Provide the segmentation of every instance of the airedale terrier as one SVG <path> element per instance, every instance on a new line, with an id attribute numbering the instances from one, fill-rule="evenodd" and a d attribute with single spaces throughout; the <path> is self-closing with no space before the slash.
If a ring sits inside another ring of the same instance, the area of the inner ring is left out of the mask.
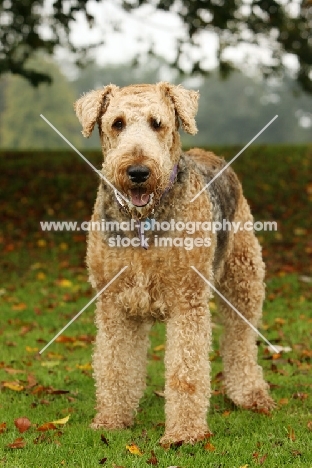
<path id="1" fill-rule="evenodd" d="M 191 135 L 197 132 L 195 118 L 199 96 L 197 92 L 163 82 L 152 85 L 136 85 L 120 88 L 112 84 L 86 94 L 75 103 L 75 110 L 83 128 L 83 135 L 88 137 L 98 124 L 104 160 L 102 173 L 106 180 L 101 180 L 91 222 L 103 228 L 90 230 L 88 237 L 87 260 L 91 284 L 98 292 L 126 265 L 127 270 L 98 297 L 96 316 L 97 333 L 93 361 L 97 403 L 97 413 L 92 424 L 93 428 L 123 428 L 133 424 L 133 418 L 146 384 L 146 363 L 150 328 L 155 320 L 165 321 L 167 326 L 165 358 L 165 401 L 166 423 L 162 444 L 181 441 L 193 443 L 204 438 L 208 431 L 207 412 L 211 392 L 209 353 L 211 345 L 211 323 L 209 309 L 210 288 L 190 266 L 195 266 L 255 327 L 259 324 L 264 296 L 264 267 L 259 244 L 253 232 L 241 228 L 235 232 L 231 229 L 214 230 L 208 228 L 224 221 L 240 223 L 253 222 L 248 204 L 242 193 L 241 185 L 233 171 L 229 167 L 199 196 L 191 203 L 192 198 L 225 166 L 225 162 L 211 153 L 196 148 L 186 152 L 181 151 L 179 125 Z M 256 333 L 222 300 L 218 305 L 223 318 L 225 331 L 221 346 L 221 352 L 224 364 L 224 383 L 227 394 L 235 404 L 247 408 L 271 409 L 274 405 L 257 361 Z"/>

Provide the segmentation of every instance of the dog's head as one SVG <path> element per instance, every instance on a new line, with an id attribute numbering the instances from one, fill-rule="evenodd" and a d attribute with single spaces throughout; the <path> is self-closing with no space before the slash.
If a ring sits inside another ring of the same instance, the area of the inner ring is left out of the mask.
<path id="1" fill-rule="evenodd" d="M 99 90 L 92 91 L 86 94 L 75 103 L 76 114 L 83 127 L 82 133 L 86 137 L 90 136 L 96 124 L 98 124 L 104 158 L 103 169 L 103 174 L 129 201 L 127 208 L 131 214 L 135 213 L 143 217 L 150 213 L 170 183 L 174 167 L 178 162 L 181 151 L 178 129 L 180 121 L 183 129 L 190 134 L 195 134 L 197 130 L 195 120 L 198 104 L 199 93 L 165 82 L 161 82 L 154 85 L 133 85 L 121 88 L 111 84 Z"/>

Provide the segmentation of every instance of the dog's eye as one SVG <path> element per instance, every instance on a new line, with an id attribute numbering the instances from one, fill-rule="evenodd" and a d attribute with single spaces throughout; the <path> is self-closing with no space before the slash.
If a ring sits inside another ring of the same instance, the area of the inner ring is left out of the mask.
<path id="1" fill-rule="evenodd" d="M 121 131 L 125 127 L 125 123 L 123 119 L 119 118 L 118 118 L 113 122 L 112 127 L 113 128 L 116 130 Z"/>
<path id="2" fill-rule="evenodd" d="M 160 129 L 162 124 L 161 125 L 161 121 L 155 118 L 151 118 L 151 121 L 150 122 L 153 129 L 158 130 Z"/>

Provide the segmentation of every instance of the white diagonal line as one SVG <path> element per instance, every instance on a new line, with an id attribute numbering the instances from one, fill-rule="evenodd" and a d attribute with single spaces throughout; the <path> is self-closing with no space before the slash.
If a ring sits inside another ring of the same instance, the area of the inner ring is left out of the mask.
<path id="1" fill-rule="evenodd" d="M 115 188 L 113 184 L 111 184 L 101 172 L 101 171 L 97 170 L 87 158 L 83 156 L 81 152 L 71 143 L 69 141 L 50 121 L 41 114 L 40 113 L 40 117 L 58 134 L 75 152 L 93 169 L 115 192 L 117 192 L 124 201 L 129 202 L 129 200 L 121 193 Z"/>
<path id="2" fill-rule="evenodd" d="M 190 203 L 191 203 L 205 190 L 213 183 L 213 181 L 217 179 L 222 173 L 225 170 L 231 165 L 233 161 L 237 159 L 247 147 L 251 145 L 260 134 L 264 132 L 267 127 L 279 116 L 277 115 L 266 125 L 262 129 L 243 149 L 224 166 L 206 185 L 191 199 Z"/>
<path id="3" fill-rule="evenodd" d="M 226 299 L 201 273 L 193 266 L 190 267 L 209 285 L 229 306 L 239 315 L 239 317 L 243 320 L 264 340 L 278 355 L 279 352 L 275 346 L 268 341 L 259 331 L 255 326 L 251 323 Z"/>
<path id="4" fill-rule="evenodd" d="M 78 314 L 70 320 L 64 328 L 57 333 L 54 337 L 44 348 L 39 351 L 39 354 L 42 354 L 54 341 L 57 338 L 78 318 L 88 307 L 90 305 L 96 300 L 98 296 L 99 296 L 119 277 L 128 266 L 125 266 L 120 270 L 118 274 L 113 277 L 93 298 L 89 301 L 87 305 L 84 306 Z"/>

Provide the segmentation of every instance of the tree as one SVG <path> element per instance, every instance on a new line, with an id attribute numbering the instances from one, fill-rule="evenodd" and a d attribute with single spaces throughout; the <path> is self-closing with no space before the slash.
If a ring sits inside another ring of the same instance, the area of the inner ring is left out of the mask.
<path id="1" fill-rule="evenodd" d="M 63 140 L 39 115 L 42 114 L 62 133 L 76 146 L 80 146 L 83 140 L 80 127 L 74 112 L 73 103 L 77 97 L 71 85 L 52 61 L 38 60 L 33 59 L 31 65 L 38 73 L 47 68 L 54 82 L 50 85 L 46 83 L 36 89 L 20 77 L 8 74 L 4 77 L 0 91 L 2 98 L 2 111 L 0 115 L 0 142 L 1 148 L 28 149 L 38 149 L 65 148 L 69 147 Z"/>
<path id="2" fill-rule="evenodd" d="M 226 57 L 230 47 L 237 47 L 246 43 L 254 47 L 254 51 L 268 46 L 272 54 L 269 60 L 259 58 L 259 68 L 266 77 L 282 73 L 284 69 L 284 55 L 289 54 L 296 58 L 298 63 L 296 78 L 304 90 L 312 93 L 312 41 L 311 37 L 312 21 L 312 0 L 300 0 L 296 2 L 285 2 L 274 0 L 115 0 L 115 4 L 131 13 L 148 5 L 153 5 L 156 10 L 176 13 L 184 26 L 185 34 L 176 44 L 176 56 L 171 65 L 180 70 L 184 70 L 185 57 L 187 53 L 188 71 L 192 73 L 205 73 L 205 49 L 200 59 L 194 59 L 194 48 L 198 50 L 204 34 L 208 31 L 215 33 L 218 38 L 218 61 L 221 74 L 225 76 L 233 69 L 233 65 Z M 38 49 L 43 49 L 52 54 L 57 46 L 64 45 L 72 51 L 83 53 L 86 49 L 77 49 L 72 43 L 69 36 L 70 28 L 78 12 L 82 12 L 91 26 L 95 20 L 88 12 L 88 6 L 92 0 L 54 0 L 52 11 L 49 15 L 44 14 L 44 0 L 25 0 L 17 2 L 10 0 L 0 0 L 0 73 L 7 71 L 23 75 L 34 84 L 50 78 L 47 73 L 39 75 L 26 66 L 28 58 Z M 50 27 L 50 39 L 45 39 L 41 32 L 42 24 Z M 109 0 L 102 0 L 103 6 L 107 5 Z M 155 53 L 152 45 L 149 53 Z"/>

